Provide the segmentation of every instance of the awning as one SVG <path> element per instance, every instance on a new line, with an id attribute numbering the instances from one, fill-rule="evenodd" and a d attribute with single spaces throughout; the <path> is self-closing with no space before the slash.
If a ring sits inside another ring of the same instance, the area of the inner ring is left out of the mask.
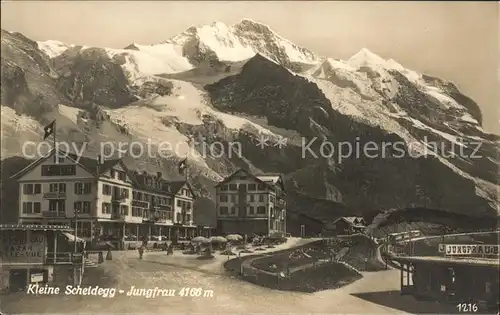
<path id="1" fill-rule="evenodd" d="M 67 238 L 69 242 L 75 242 L 75 238 L 77 242 L 81 242 L 85 243 L 85 240 L 81 238 L 77 237 L 76 237 L 72 234 L 68 232 L 62 232 L 63 235 Z"/>

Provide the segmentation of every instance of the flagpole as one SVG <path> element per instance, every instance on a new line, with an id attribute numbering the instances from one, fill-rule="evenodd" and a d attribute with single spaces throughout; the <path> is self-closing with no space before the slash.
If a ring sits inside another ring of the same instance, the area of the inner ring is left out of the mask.
<path id="1" fill-rule="evenodd" d="M 56 149 L 56 120 L 54 120 L 53 133 L 53 140 L 54 156 L 54 163 L 57 164 L 59 162 L 57 158 L 58 157 L 58 153 Z"/>
<path id="2" fill-rule="evenodd" d="M 188 182 L 188 175 L 189 169 L 187 163 L 187 156 L 185 159 L 184 172 L 186 185 Z M 182 225 L 185 226 L 186 224 L 186 211 L 183 206 L 182 213 Z"/>

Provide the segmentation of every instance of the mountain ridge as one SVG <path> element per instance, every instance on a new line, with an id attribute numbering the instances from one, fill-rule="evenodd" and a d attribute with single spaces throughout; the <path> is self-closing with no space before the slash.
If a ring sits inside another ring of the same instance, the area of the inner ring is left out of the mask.
<path id="1" fill-rule="evenodd" d="M 22 36 L 2 33 L 2 69 L 8 76 L 2 75 L 2 143 L 2 157 L 20 155 L 19 143 L 40 140 L 41 125 L 57 117 L 62 141 L 88 143 L 95 154 L 101 142 L 151 141 L 156 147 L 165 141 L 178 148 L 162 159 L 147 157 L 134 161 L 140 169 L 155 165 L 164 171 L 172 167 L 180 157 L 190 156 L 194 184 L 213 212 L 213 190 L 209 185 L 240 167 L 256 171 L 277 171 L 286 175 L 288 188 L 295 192 L 291 201 L 303 206 L 295 211 L 307 212 L 303 195 L 343 204 L 357 215 L 367 209 L 419 206 L 475 215 L 497 215 L 498 136 L 484 132 L 481 127 L 481 115 L 478 105 L 447 81 L 424 75 L 405 68 L 392 59 L 385 60 L 365 48 L 346 61 L 319 56 L 286 40 L 266 26 L 250 20 L 231 26 L 211 24 L 203 30 L 211 36 L 199 37 L 199 27 L 191 28 L 170 40 L 151 46 L 132 44 L 121 50 L 71 45 L 55 41 L 37 43 Z M 337 157 L 316 158 L 302 155 L 302 142 L 320 139 L 311 147 L 318 153 L 322 141 L 336 144 L 357 141 L 361 144 L 389 142 L 403 144 L 405 155 L 416 152 L 422 156 L 397 158 L 393 151 L 386 157 L 373 159 L 363 156 L 340 161 Z M 203 145 L 215 143 L 225 148 L 224 156 L 199 156 Z M 465 157 L 452 157 L 450 147 L 465 143 Z M 427 138 L 446 147 L 442 152 L 428 152 Z M 472 159 L 473 141 L 480 142 L 482 159 Z M 235 142 L 242 146 L 243 154 L 230 156 L 228 151 Z M 255 145 L 261 135 L 268 137 L 269 145 L 261 149 Z M 226 35 L 218 43 L 206 42 L 217 37 L 214 28 Z M 278 147 L 282 138 L 288 139 L 286 147 Z M 204 140 L 193 144 L 193 137 Z M 316 201 L 310 199 L 312 210 Z M 326 211 L 323 204 L 318 211 Z"/>

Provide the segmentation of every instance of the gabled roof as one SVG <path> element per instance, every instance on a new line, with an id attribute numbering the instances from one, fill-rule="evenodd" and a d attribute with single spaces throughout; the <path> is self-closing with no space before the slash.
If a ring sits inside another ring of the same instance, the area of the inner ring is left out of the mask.
<path id="1" fill-rule="evenodd" d="M 116 165 L 119 164 L 125 169 L 127 169 L 126 165 L 123 163 L 122 159 L 112 159 L 103 161 L 99 166 L 98 160 L 87 157 L 82 156 L 80 157 L 71 153 L 67 155 L 74 160 L 76 160 L 79 158 L 78 162 L 95 175 L 100 175 L 106 172 L 111 169 Z M 99 171 L 99 174 L 96 173 Z"/>
<path id="2" fill-rule="evenodd" d="M 61 150 L 57 150 L 61 157 L 67 158 L 84 169 L 88 172 L 95 176 L 101 175 L 102 174 L 118 164 L 121 164 L 126 170 L 126 167 L 121 159 L 106 160 L 99 166 L 97 159 L 94 159 L 66 152 Z M 54 156 L 56 149 L 52 149 L 45 155 L 34 161 L 17 173 L 10 177 L 13 179 L 18 178 L 25 174 L 41 163 Z M 99 174 L 97 173 L 99 170 Z"/>
<path id="3" fill-rule="evenodd" d="M 145 182 L 147 178 L 153 179 L 153 175 L 146 173 L 139 173 L 135 171 L 129 171 L 128 174 L 132 181 L 132 184 L 133 188 L 134 188 L 147 191 L 154 192 L 161 194 L 171 194 L 171 190 L 168 189 L 169 186 L 165 180 L 161 179 L 162 183 L 162 188 L 158 188 L 147 185 Z"/>
<path id="4" fill-rule="evenodd" d="M 255 175 L 249 172 L 248 170 L 240 168 L 222 180 L 222 181 L 215 185 L 215 187 L 219 187 L 221 185 L 231 181 L 238 173 L 243 172 L 255 180 L 259 183 L 261 183 L 271 188 L 277 183 L 280 181 L 283 183 L 282 176 L 279 174 L 261 174 Z M 284 188 L 282 184 L 282 188 L 284 191 Z"/>
<path id="5" fill-rule="evenodd" d="M 278 175 L 256 175 L 257 178 L 264 182 L 269 183 L 275 184 L 280 180 L 280 176 Z"/>
<path id="6" fill-rule="evenodd" d="M 342 220 L 351 225 L 356 226 L 362 226 L 364 225 L 358 223 L 365 221 L 364 220 L 362 217 L 348 216 L 350 217 L 340 217 L 332 222 L 332 224 L 334 224 L 339 221 Z"/>
<path id="7" fill-rule="evenodd" d="M 177 194 L 181 188 L 186 184 L 193 197 L 194 198 L 196 198 L 196 196 L 193 190 L 191 185 L 185 180 L 181 180 L 183 181 L 167 181 L 167 182 L 170 186 L 173 194 Z"/>
<path id="8" fill-rule="evenodd" d="M 60 156 L 66 156 L 76 164 L 80 166 L 90 173 L 94 174 L 93 173 L 90 169 L 87 169 L 87 167 L 80 163 L 75 160 L 75 155 L 71 156 L 62 150 L 52 149 L 43 156 L 34 161 L 18 172 L 12 176 L 11 175 L 11 179 L 16 179 L 22 176 L 32 169 L 48 159 L 54 156 L 55 152 L 59 152 Z"/>
<path id="9" fill-rule="evenodd" d="M 128 170 L 128 174 L 132 180 L 133 186 L 134 188 L 142 190 L 151 192 L 155 192 L 159 194 L 164 194 L 173 195 L 177 194 L 182 187 L 186 184 L 192 195 L 194 199 L 196 196 L 190 184 L 185 180 L 173 181 L 169 181 L 164 179 L 160 179 L 162 184 L 162 189 L 150 186 L 144 183 L 147 178 L 154 179 L 154 175 L 147 173 L 140 173 L 133 171 Z"/>

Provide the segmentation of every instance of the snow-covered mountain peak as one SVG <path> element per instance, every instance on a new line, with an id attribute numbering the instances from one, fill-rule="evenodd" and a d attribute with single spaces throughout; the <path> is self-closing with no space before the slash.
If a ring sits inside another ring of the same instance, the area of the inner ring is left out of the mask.
<path id="1" fill-rule="evenodd" d="M 362 49 L 350 58 L 349 58 L 348 62 L 351 66 L 359 68 L 360 67 L 364 66 L 381 67 L 385 68 L 386 66 L 387 61 L 378 55 L 366 48 L 362 48 Z"/>
<path id="2" fill-rule="evenodd" d="M 54 40 L 48 40 L 46 41 L 39 41 L 37 42 L 38 46 L 39 49 L 49 56 L 49 58 L 54 58 L 64 53 L 66 50 L 76 46 L 73 44 L 68 44 L 60 41 Z"/>
<path id="3" fill-rule="evenodd" d="M 268 26 L 250 19 L 244 19 L 233 25 L 229 26 L 221 22 L 213 22 L 207 25 L 197 26 L 193 26 L 164 42 L 169 44 L 178 45 L 188 49 L 187 50 L 192 51 L 193 46 L 199 47 L 193 51 L 204 53 L 212 52 L 222 61 L 241 61 L 252 57 L 259 53 L 282 64 L 297 62 L 312 64 L 317 63 L 319 59 L 315 54 L 294 44 L 290 41 L 282 37 L 275 32 Z M 183 49 L 185 55 L 187 49 Z"/>
<path id="4" fill-rule="evenodd" d="M 252 20 L 253 19 L 244 18 L 239 22 L 233 25 L 232 28 L 242 31 L 248 31 L 258 33 L 272 33 L 276 34 L 268 25 Z"/>

